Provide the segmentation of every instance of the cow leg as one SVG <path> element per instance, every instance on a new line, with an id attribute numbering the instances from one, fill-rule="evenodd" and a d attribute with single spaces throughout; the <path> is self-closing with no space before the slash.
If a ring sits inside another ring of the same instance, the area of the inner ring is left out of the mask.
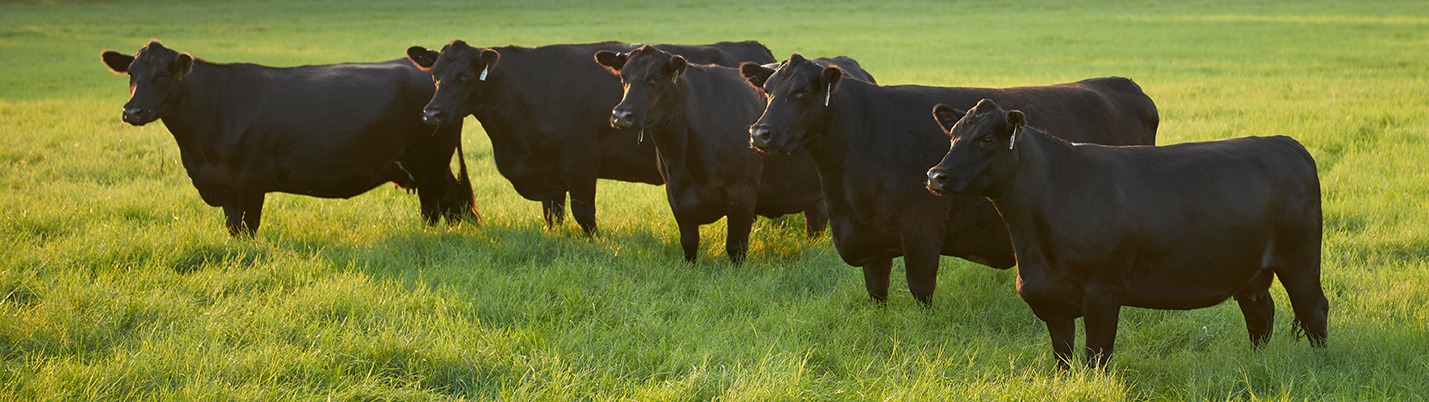
<path id="1" fill-rule="evenodd" d="M 549 200 L 542 201 L 543 215 L 547 228 L 554 228 L 562 224 L 565 217 L 565 213 L 566 193 L 561 193 L 557 198 Z"/>
<path id="2" fill-rule="evenodd" d="M 237 238 L 241 237 L 247 233 L 243 218 L 244 213 L 241 205 L 235 201 L 230 204 L 226 204 L 222 206 L 226 219 L 226 227 L 231 237 Z"/>
<path id="3" fill-rule="evenodd" d="M 1307 336 L 1312 346 L 1317 347 L 1324 347 L 1326 343 L 1327 329 L 1328 301 L 1321 286 L 1318 269 L 1302 272 L 1295 272 L 1288 275 L 1276 272 L 1285 288 L 1295 314 L 1295 327 Z"/>
<path id="4" fill-rule="evenodd" d="M 226 219 L 226 226 L 231 237 L 251 237 L 255 234 L 261 220 L 261 211 L 264 201 L 264 193 L 258 193 L 254 195 L 240 195 L 223 206 Z"/>
<path id="5" fill-rule="evenodd" d="M 433 181 L 430 172 L 426 171 L 417 171 L 416 174 L 418 182 L 417 193 L 419 199 L 421 215 L 425 224 L 430 225 L 436 225 L 441 218 L 442 210 L 441 200 L 445 194 L 443 182 Z"/>
<path id="6" fill-rule="evenodd" d="M 1057 361 L 1058 368 L 1065 370 L 1070 369 L 1075 339 L 1075 318 L 1067 318 L 1051 321 L 1044 321 L 1047 327 L 1053 346 L 1054 355 Z"/>
<path id="7" fill-rule="evenodd" d="M 464 151 L 461 145 L 461 134 L 460 125 L 448 126 L 451 131 L 451 144 L 454 148 L 455 154 L 459 167 L 457 176 L 451 176 L 449 164 L 442 169 L 443 175 L 448 178 L 449 188 L 446 194 L 449 200 L 446 215 L 449 225 L 461 220 L 465 220 L 475 224 L 481 224 L 481 216 L 476 207 L 472 185 L 464 155 Z M 452 151 L 445 148 L 444 154 Z"/>
<path id="8" fill-rule="evenodd" d="M 439 209 L 448 224 L 452 225 L 464 220 L 476 224 L 481 224 L 481 216 L 475 207 L 474 198 L 469 180 L 464 182 L 449 174 L 446 174 L 447 185 L 444 192 L 444 196 L 439 205 Z"/>
<path id="9" fill-rule="evenodd" d="M 872 300 L 881 304 L 886 301 L 889 287 L 892 259 L 886 258 L 880 259 L 862 266 L 866 288 L 869 295 Z"/>
<path id="10" fill-rule="evenodd" d="M 1096 291 L 1088 291 L 1084 300 L 1084 322 L 1086 338 L 1085 351 L 1088 365 L 1095 369 L 1100 369 L 1105 367 L 1113 351 L 1119 316 L 1120 301 L 1110 295 L 1100 294 Z"/>
<path id="11" fill-rule="evenodd" d="M 1274 311 L 1274 303 L 1268 291 L 1269 287 L 1274 276 L 1273 271 L 1267 269 L 1260 272 L 1245 288 L 1233 295 L 1240 307 L 1245 319 L 1250 339 L 1254 347 L 1262 346 L 1270 337 L 1273 331 Z"/>
<path id="12" fill-rule="evenodd" d="M 414 178 L 416 190 L 419 199 L 421 216 L 426 225 L 437 225 L 446 210 L 455 206 L 447 205 L 457 192 L 456 179 L 451 173 L 449 166 L 455 144 L 444 146 L 443 141 L 456 141 L 454 139 L 430 138 L 414 145 L 402 159 L 402 166 Z"/>
<path id="13" fill-rule="evenodd" d="M 681 220 L 677 218 L 680 234 L 680 242 L 683 250 L 685 261 L 692 263 L 696 260 L 699 244 L 699 225 L 692 222 Z"/>
<path id="14" fill-rule="evenodd" d="M 806 227 L 806 236 L 809 238 L 815 238 L 821 235 L 828 225 L 829 217 L 827 205 L 824 201 L 820 201 L 804 211 Z"/>
<path id="15" fill-rule="evenodd" d="M 1317 216 L 1315 220 L 1283 229 L 1276 240 L 1271 267 L 1285 289 L 1295 315 L 1293 329 L 1297 334 L 1302 333 L 1307 336 L 1312 347 L 1324 347 L 1326 343 L 1328 312 L 1329 306 L 1321 282 L 1321 238 L 1320 221 Z"/>
<path id="16" fill-rule="evenodd" d="M 595 177 L 590 177 L 589 180 L 584 181 L 576 185 L 569 187 L 570 205 L 572 216 L 584 231 L 587 236 L 594 236 L 598 234 L 598 230 L 596 222 L 596 207 L 595 203 L 596 191 L 596 181 Z"/>
<path id="17" fill-rule="evenodd" d="M 738 264 L 742 263 L 747 252 L 750 235 L 755 218 L 753 211 L 747 211 L 727 216 L 727 232 L 726 251 L 728 256 L 734 264 Z"/>
<path id="18" fill-rule="evenodd" d="M 938 266 L 940 254 L 935 249 L 931 252 L 914 250 L 908 250 L 904 257 L 906 277 L 910 291 L 917 301 L 925 307 L 931 307 L 934 293 L 936 286 Z"/>
<path id="19" fill-rule="evenodd" d="M 249 237 L 254 235 L 259 228 L 265 197 L 265 193 L 258 193 L 249 197 L 245 197 L 243 222 L 247 228 Z"/>

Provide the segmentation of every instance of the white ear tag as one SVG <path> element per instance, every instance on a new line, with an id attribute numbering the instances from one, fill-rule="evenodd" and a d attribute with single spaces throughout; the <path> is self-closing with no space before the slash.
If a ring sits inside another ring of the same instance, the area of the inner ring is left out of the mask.
<path id="1" fill-rule="evenodd" d="M 1016 139 L 1018 127 L 1014 127 L 1013 133 L 1011 135 L 1009 142 L 1009 150 L 1013 149 L 1014 148 Z"/>
<path id="2" fill-rule="evenodd" d="M 484 81 L 487 77 L 489 68 L 489 64 L 488 66 L 484 67 L 479 77 L 479 81 Z"/>
<path id="3" fill-rule="evenodd" d="M 825 106 L 827 107 L 830 105 L 830 101 L 832 92 L 832 84 L 828 84 L 826 92 Z"/>

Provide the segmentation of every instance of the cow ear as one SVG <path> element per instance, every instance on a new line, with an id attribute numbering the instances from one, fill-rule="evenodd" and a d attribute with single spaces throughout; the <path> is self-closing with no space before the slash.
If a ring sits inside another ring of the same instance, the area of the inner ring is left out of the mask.
<path id="1" fill-rule="evenodd" d="M 490 71 L 494 70 L 498 63 L 501 56 L 499 52 L 493 49 L 488 48 L 482 50 L 479 59 L 482 69 L 478 79 L 481 81 L 485 81 Z"/>
<path id="2" fill-rule="evenodd" d="M 932 112 L 934 118 L 942 129 L 943 132 L 950 135 L 952 127 L 966 114 L 966 111 L 958 110 L 944 104 L 938 104 L 933 107 Z"/>
<path id="3" fill-rule="evenodd" d="M 667 64 L 668 73 L 672 76 L 671 80 L 676 80 L 679 76 L 683 74 L 688 64 L 687 60 L 683 57 L 679 55 L 676 55 L 671 58 Z"/>
<path id="4" fill-rule="evenodd" d="M 603 50 L 596 53 L 595 58 L 598 64 L 604 66 L 610 71 L 618 73 L 623 67 L 628 60 L 628 54 L 623 52 L 615 52 Z"/>
<path id="5" fill-rule="evenodd" d="M 421 46 L 413 46 L 406 49 L 407 59 L 420 69 L 424 71 L 430 70 L 440 56 L 439 52 L 430 50 Z"/>
<path id="6" fill-rule="evenodd" d="M 111 50 L 106 50 L 101 53 L 102 62 L 113 72 L 119 74 L 124 74 L 135 59 L 133 56 L 121 53 Z"/>
<path id="7" fill-rule="evenodd" d="M 1024 113 L 1019 110 L 1012 110 L 1007 113 L 1006 119 L 1009 124 L 1015 127 L 1023 127 L 1026 123 L 1026 119 Z"/>
<path id="8" fill-rule="evenodd" d="M 594 57 L 597 63 L 605 67 L 613 73 L 618 74 L 628 59 L 628 54 L 621 52 L 614 52 L 606 50 L 602 50 L 595 53 Z"/>
<path id="9" fill-rule="evenodd" d="M 842 69 L 834 65 L 831 65 L 824 68 L 823 75 L 826 81 L 829 86 L 837 86 L 844 74 Z"/>
<path id="10" fill-rule="evenodd" d="M 194 60 L 192 56 L 185 52 L 186 53 L 180 53 L 175 59 L 171 67 L 176 75 L 180 76 L 184 76 L 191 72 Z"/>
<path id="11" fill-rule="evenodd" d="M 773 74 L 775 70 L 754 62 L 745 62 L 740 65 L 740 72 L 747 82 L 757 88 L 762 88 L 769 77 Z"/>
<path id="12" fill-rule="evenodd" d="M 824 102 L 824 106 L 829 106 L 832 94 L 836 89 L 843 75 L 843 71 L 839 67 L 830 65 L 825 68 L 823 72 L 823 75 L 826 81 L 826 90 Z"/>

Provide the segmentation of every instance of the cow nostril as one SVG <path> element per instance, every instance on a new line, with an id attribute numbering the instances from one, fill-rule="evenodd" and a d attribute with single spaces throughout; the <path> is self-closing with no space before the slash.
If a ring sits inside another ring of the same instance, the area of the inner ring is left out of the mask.
<path id="1" fill-rule="evenodd" d="M 936 185 L 940 186 L 946 183 L 947 175 L 943 173 L 934 171 L 929 173 L 929 177 L 930 181 Z"/>
<path id="2" fill-rule="evenodd" d="M 635 113 L 631 111 L 627 110 L 615 110 L 612 114 L 612 120 L 617 121 L 628 123 L 632 123 L 634 121 Z"/>
<path id="3" fill-rule="evenodd" d="M 139 120 L 144 113 L 144 109 L 134 108 L 124 108 L 122 114 L 123 120 L 131 122 Z"/>
<path id="4" fill-rule="evenodd" d="M 423 122 L 430 124 L 434 124 L 439 122 L 444 114 L 441 110 L 424 110 L 421 117 L 422 117 Z"/>
<path id="5" fill-rule="evenodd" d="M 768 128 L 762 127 L 753 127 L 750 131 L 752 138 L 758 141 L 763 142 L 768 142 L 772 136 L 771 132 Z"/>

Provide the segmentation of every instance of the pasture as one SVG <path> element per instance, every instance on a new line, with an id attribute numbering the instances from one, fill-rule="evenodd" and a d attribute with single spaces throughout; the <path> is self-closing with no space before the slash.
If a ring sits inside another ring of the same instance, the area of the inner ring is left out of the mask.
<path id="1" fill-rule="evenodd" d="M 234 2 L 6 2 L 0 5 L 0 374 L 0 400 L 708 400 L 1141 400 L 1406 400 L 1429 396 L 1429 99 L 1429 7 L 1403 1 L 1147 2 L 815 2 L 505 1 L 412 3 L 258 0 Z M 101 49 L 132 53 L 151 38 L 206 60 L 283 66 L 395 59 L 410 45 L 437 47 L 456 37 L 484 46 L 624 41 L 674 43 L 759 39 L 781 60 L 791 54 L 854 57 L 884 85 L 1004 86 L 1049 84 L 1110 75 L 1133 77 L 1161 108 L 1160 144 L 1254 135 L 1291 134 L 1318 160 L 1324 205 L 1323 281 L 1330 303 L 1329 348 L 1314 351 L 1290 332 L 1291 311 L 1282 287 L 1275 284 L 1276 334 L 1266 347 L 1253 351 L 1235 303 L 1191 311 L 1122 310 L 1116 355 L 1107 371 L 1056 371 L 1046 329 L 1014 291 L 1015 274 L 944 257 L 932 309 L 921 308 L 908 293 L 898 262 L 886 307 L 868 302 L 859 270 L 843 264 L 827 238 L 804 239 L 800 217 L 756 221 L 746 264 L 732 266 L 724 256 L 724 224 L 706 226 L 698 263 L 684 264 L 662 188 L 602 180 L 597 195 L 602 236 L 587 240 L 570 218 L 558 229 L 543 229 L 538 203 L 521 199 L 493 167 L 489 142 L 474 118 L 467 118 L 464 142 L 484 226 L 424 226 L 416 197 L 387 185 L 346 201 L 270 193 L 262 229 L 254 239 L 229 239 L 220 210 L 203 204 L 185 175 L 174 140 L 160 122 L 136 128 L 119 121 L 127 83 L 100 64 Z"/>

